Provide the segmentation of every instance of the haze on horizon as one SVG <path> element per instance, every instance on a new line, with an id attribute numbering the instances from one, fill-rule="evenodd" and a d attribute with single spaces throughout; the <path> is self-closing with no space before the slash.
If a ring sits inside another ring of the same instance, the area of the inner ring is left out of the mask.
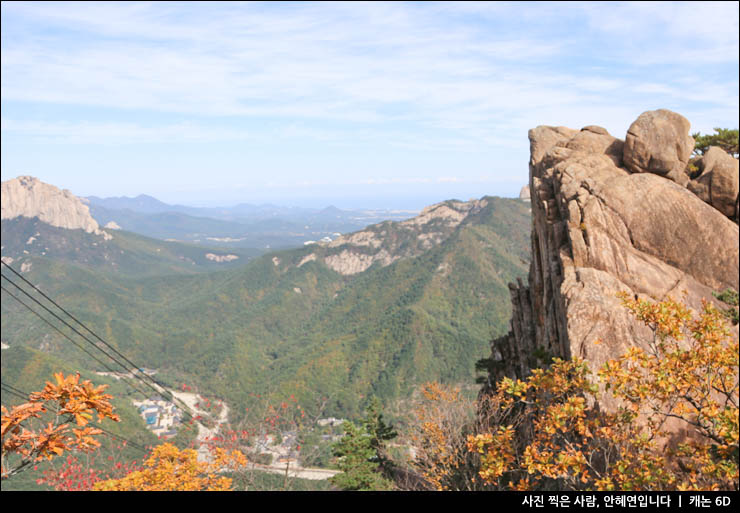
<path id="1" fill-rule="evenodd" d="M 200 206 L 224 206 L 245 203 L 322 207 L 415 209 L 450 198 L 466 199 L 485 195 L 516 196 L 528 177 L 528 129 L 543 124 L 579 127 L 596 123 L 622 139 L 629 125 L 643 111 L 666 107 L 689 118 L 692 132 L 710 133 L 713 128 L 738 126 L 738 2 L 623 3 L 186 3 L 2 2 L 2 54 L 2 180 L 28 174 L 81 196 L 153 196 L 164 202 Z"/>

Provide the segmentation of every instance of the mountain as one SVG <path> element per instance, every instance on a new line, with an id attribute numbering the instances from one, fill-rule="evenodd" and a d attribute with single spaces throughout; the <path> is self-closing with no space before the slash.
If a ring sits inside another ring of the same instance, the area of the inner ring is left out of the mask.
<path id="1" fill-rule="evenodd" d="M 136 212 L 149 214 L 153 213 L 174 212 L 180 211 L 189 207 L 173 206 L 164 203 L 151 196 L 142 194 L 133 198 L 125 197 L 119 197 L 101 198 L 94 196 L 90 196 L 83 199 L 91 206 L 101 206 L 108 209 L 121 210 L 130 210 Z"/>
<path id="2" fill-rule="evenodd" d="M 327 399 L 326 414 L 351 415 L 361 411 L 367 398 L 374 394 L 388 400 L 407 396 L 420 381 L 473 382 L 474 362 L 485 355 L 490 337 L 503 333 L 511 313 L 507 283 L 524 275 L 529 257 L 530 204 L 518 200 L 486 197 L 470 202 L 450 201 L 428 207 L 418 217 L 400 222 L 387 221 L 327 242 L 318 242 L 295 249 L 268 253 L 243 265 L 219 272 L 138 276 L 134 273 L 111 273 L 104 267 L 52 255 L 24 255 L 33 266 L 23 275 L 60 300 L 85 323 L 142 366 L 159 369 L 158 377 L 171 384 L 186 382 L 229 401 L 237 413 L 256 401 L 255 397 L 286 398 L 293 394 L 312 412 L 322 397 Z M 51 333 L 14 302 L 2 300 L 2 338 L 9 346 L 27 345 L 90 367 L 95 367 L 65 341 Z M 135 236 L 116 231 L 113 241 Z"/>
<path id="3" fill-rule="evenodd" d="M 565 358 L 576 356 L 587 360 L 592 370 L 636 345 L 648 349 L 653 333 L 626 311 L 616 294 L 622 290 L 630 297 L 659 301 L 671 296 L 698 311 L 704 298 L 713 300 L 713 293 L 738 288 L 739 235 L 737 222 L 738 162 L 727 154 L 704 157 L 699 178 L 686 175 L 687 162 L 695 143 L 688 133 L 690 124 L 682 115 L 664 110 L 645 112 L 631 125 L 623 142 L 598 126 L 587 126 L 579 131 L 563 127 L 540 126 L 528 132 L 531 145 L 530 180 L 533 214 L 529 282 L 510 285 L 513 310 L 510 333 L 495 340 L 489 360 L 489 384 L 504 376 L 523 378 L 551 356 Z M 711 196 L 707 190 L 710 182 L 715 189 Z"/>
<path id="4" fill-rule="evenodd" d="M 196 217 L 204 217 L 229 221 L 249 222 L 272 218 L 299 220 L 308 219 L 322 219 L 326 220 L 337 219 L 367 218 L 375 221 L 404 219 L 412 216 L 410 211 L 384 210 L 344 210 L 331 206 L 321 209 L 294 207 L 285 207 L 268 204 L 257 205 L 245 203 L 241 203 L 231 207 L 195 207 L 180 205 L 170 205 L 150 196 L 143 194 L 133 198 L 127 197 L 116 197 L 102 198 L 95 196 L 91 196 L 81 199 L 89 205 L 92 211 L 96 207 L 101 207 L 110 211 L 128 210 L 132 212 L 143 214 L 155 214 L 169 212 L 174 212 Z M 362 226 L 369 224 L 365 222 Z"/>
<path id="5" fill-rule="evenodd" d="M 118 230 L 103 230 L 91 215 L 87 206 L 78 197 L 32 177 L 19 177 L 2 183 L 2 259 L 9 264 L 15 264 L 21 269 L 29 269 L 37 257 L 82 266 L 102 272 L 140 277 L 176 273 L 188 274 L 239 265 L 262 252 L 257 250 L 243 249 L 225 250 L 158 240 Z"/>
<path id="6" fill-rule="evenodd" d="M 31 218 L 36 217 L 41 221 L 51 226 L 72 230 L 79 229 L 83 232 L 102 236 L 106 240 L 110 240 L 111 236 L 106 232 L 101 231 L 96 221 L 90 216 L 88 207 L 78 198 L 68 191 L 59 189 L 30 176 L 22 176 L 1 183 L 1 197 L 0 218 L 3 220 L 21 217 Z"/>
<path id="7" fill-rule="evenodd" d="M 185 240 L 212 243 L 217 239 L 237 239 L 243 236 L 248 229 L 244 224 L 212 218 L 194 216 L 174 211 L 166 211 L 154 213 L 142 213 L 127 209 L 123 210 L 117 210 L 91 204 L 90 210 L 91 214 L 100 224 L 104 225 L 113 222 L 121 229 L 153 238 Z M 250 247 L 259 247 L 256 243 Z"/>
<path id="8" fill-rule="evenodd" d="M 149 237 L 225 247 L 279 249 L 299 247 L 308 241 L 335 238 L 338 234 L 355 231 L 371 224 L 386 220 L 402 220 L 411 217 L 413 213 L 406 211 L 341 210 L 333 206 L 321 209 L 242 204 L 226 208 L 203 208 L 178 205 L 168 205 L 149 196 L 141 195 L 134 198 L 100 198 L 92 196 L 84 199 L 89 203 L 90 213 L 99 224 L 114 226 Z"/>
<path id="9" fill-rule="evenodd" d="M 243 203 L 232 207 L 218 207 L 214 208 L 167 204 L 151 196 L 142 194 L 132 198 L 124 196 L 103 198 L 95 196 L 89 196 L 83 199 L 92 207 L 97 206 L 110 210 L 127 210 L 142 214 L 156 214 L 168 212 L 174 212 L 199 217 L 207 217 L 215 219 L 231 220 L 237 217 L 252 217 L 256 216 L 267 217 L 284 214 L 289 211 L 299 215 L 314 211 L 309 209 L 287 208 L 267 204 L 261 205 L 255 205 Z"/>

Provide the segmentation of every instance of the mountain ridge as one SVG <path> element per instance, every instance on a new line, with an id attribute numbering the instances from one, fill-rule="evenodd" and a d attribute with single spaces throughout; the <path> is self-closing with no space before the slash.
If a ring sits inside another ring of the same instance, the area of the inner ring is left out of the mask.
<path id="1" fill-rule="evenodd" d="M 269 204 L 255 205 L 241 203 L 231 207 L 208 208 L 166 204 L 149 196 L 141 195 L 134 198 L 123 197 L 107 198 L 88 197 L 90 213 L 102 225 L 114 226 L 155 238 L 229 247 L 280 249 L 300 246 L 306 242 L 335 237 L 341 233 L 353 232 L 371 224 L 386 220 L 404 220 L 414 215 L 412 211 L 370 210 L 343 210 L 331 205 L 321 210 L 297 207 L 281 207 Z"/>
<path id="2" fill-rule="evenodd" d="M 163 380 L 193 383 L 242 407 L 254 402 L 253 394 L 277 398 L 294 394 L 308 405 L 321 395 L 332 398 L 328 410 L 341 415 L 358 413 L 369 396 L 375 394 L 390 400 L 405 395 L 421 380 L 474 381 L 474 362 L 485 354 L 491 336 L 503 331 L 510 312 L 506 283 L 525 273 L 530 205 L 518 200 L 488 197 L 473 202 L 448 201 L 431 206 L 420 217 L 402 222 L 386 221 L 326 243 L 270 252 L 246 264 L 218 272 L 159 275 L 137 278 L 135 274 L 103 274 L 93 266 L 50 259 L 48 255 L 25 256 L 34 265 L 25 275 L 45 288 L 52 297 L 61 295 L 70 309 L 113 344 L 146 366 L 159 368 Z M 38 349 L 40 329 L 24 311 L 3 301 L 3 338 L 12 345 L 25 344 Z M 326 258 L 343 253 L 376 256 L 384 250 L 392 262 L 377 258 L 357 273 L 339 273 Z M 47 338 L 45 345 L 54 355 L 64 351 L 64 341 Z M 126 232 L 117 232 L 116 239 L 128 240 Z M 71 351 L 66 357 L 85 359 Z"/>
<path id="3" fill-rule="evenodd" d="M 109 240 L 113 237 L 107 232 L 103 231 L 89 213 L 89 208 L 68 190 L 61 190 L 53 185 L 47 184 L 32 176 L 20 176 L 0 184 L 1 193 L 0 198 L 0 219 L 7 220 L 19 217 L 33 218 L 37 217 L 42 221 L 56 227 L 68 229 L 80 229 L 88 233 L 102 236 L 105 240 Z"/>

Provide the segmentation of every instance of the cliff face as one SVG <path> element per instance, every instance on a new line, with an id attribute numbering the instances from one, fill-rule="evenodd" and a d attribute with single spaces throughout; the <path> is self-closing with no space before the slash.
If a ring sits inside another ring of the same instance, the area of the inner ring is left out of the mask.
<path id="1" fill-rule="evenodd" d="M 632 319 L 616 295 L 620 290 L 634 296 L 659 300 L 673 296 L 698 309 L 702 298 L 712 299 L 712 292 L 738 287 L 738 243 L 737 206 L 737 165 L 713 151 L 702 175 L 693 181 L 684 171 L 694 141 L 688 136 L 689 124 L 681 115 L 661 110 L 643 114 L 630 128 L 625 142 L 609 135 L 604 128 L 589 126 L 579 131 L 562 127 L 539 126 L 528 133 L 531 145 L 530 180 L 532 211 L 532 257 L 528 283 L 509 284 L 513 308 L 511 332 L 493 342 L 490 384 L 505 376 L 522 378 L 551 356 L 566 358 L 577 356 L 588 359 L 593 369 L 624 352 L 631 344 L 644 344 L 652 332 Z M 718 169 L 723 166 L 716 181 L 722 183 L 724 192 L 711 194 L 712 170 Z"/>
<path id="2" fill-rule="evenodd" d="M 91 217 L 88 207 L 77 197 L 70 192 L 45 183 L 31 176 L 22 176 L 1 183 L 1 205 L 0 210 L 2 219 L 12 219 L 18 217 L 37 218 L 41 221 L 55 227 L 70 229 L 81 229 L 88 233 L 103 236 L 106 241 L 113 237 L 100 229 L 98 223 Z"/>

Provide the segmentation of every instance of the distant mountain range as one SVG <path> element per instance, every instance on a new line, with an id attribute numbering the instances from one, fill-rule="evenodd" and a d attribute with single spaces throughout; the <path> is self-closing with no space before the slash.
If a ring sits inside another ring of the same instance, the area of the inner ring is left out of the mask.
<path id="1" fill-rule="evenodd" d="M 321 209 L 316 209 L 296 207 L 283 207 L 270 204 L 258 205 L 243 203 L 230 207 L 197 207 L 167 204 L 151 196 L 142 194 L 135 197 L 118 197 L 100 198 L 96 196 L 89 196 L 82 199 L 91 205 L 100 206 L 112 210 L 130 210 L 138 213 L 151 214 L 170 212 L 176 212 L 197 217 L 206 217 L 225 220 L 256 219 L 274 217 L 309 217 L 317 215 L 322 216 L 370 214 L 374 212 L 384 212 L 392 215 L 392 211 L 387 210 L 373 211 L 366 210 L 344 211 L 332 206 Z M 406 215 L 403 211 L 400 215 Z"/>
<path id="2" fill-rule="evenodd" d="M 140 277 L 165 274 L 194 273 L 240 265 L 263 252 L 255 249 L 235 248 L 225 252 L 223 248 L 210 248 L 206 246 L 158 240 L 125 231 L 101 228 L 99 224 L 90 214 L 84 202 L 67 191 L 63 191 L 32 177 L 20 177 L 2 183 L 2 258 L 6 263 L 23 262 L 28 269 L 32 265 L 30 257 L 41 257 L 53 261 L 81 265 L 99 272 Z"/>
<path id="3" fill-rule="evenodd" d="M 334 238 L 336 234 L 354 231 L 371 224 L 386 220 L 401 220 L 411 217 L 418 212 L 411 211 L 373 210 L 341 210 L 333 206 L 322 209 L 243 204 L 225 208 L 205 208 L 166 204 L 150 196 L 140 195 L 134 198 L 123 197 L 109 198 L 88 197 L 83 199 L 88 203 L 91 215 L 102 226 L 112 223 L 125 230 L 156 238 L 181 240 L 201 244 L 269 249 L 297 247 L 310 240 L 319 240 L 325 237 Z"/>

